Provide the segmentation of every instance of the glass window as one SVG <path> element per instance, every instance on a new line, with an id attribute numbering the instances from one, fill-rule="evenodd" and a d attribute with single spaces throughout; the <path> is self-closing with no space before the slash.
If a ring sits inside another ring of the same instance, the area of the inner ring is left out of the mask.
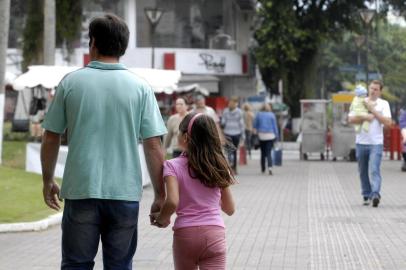
<path id="1" fill-rule="evenodd" d="M 88 1 L 82 1 L 82 9 L 83 7 L 82 16 L 83 22 L 82 26 L 81 41 L 81 47 L 87 48 L 89 43 L 88 32 L 88 27 L 91 19 L 97 16 L 101 16 L 107 13 L 112 13 L 124 19 L 125 17 L 124 9 L 127 1 L 125 0 L 90 0 Z"/>
<path id="2" fill-rule="evenodd" d="M 151 28 L 144 11 L 145 7 L 158 7 L 164 11 L 160 21 L 157 26 L 155 32 L 155 47 L 161 47 L 184 48 L 208 48 L 213 44 L 212 39 L 220 34 L 232 34 L 230 33 L 224 33 L 224 18 L 223 14 L 224 8 L 224 1 L 212 0 L 159 0 L 155 1 L 147 0 L 138 0 L 136 5 L 137 15 L 137 47 L 151 47 Z"/>

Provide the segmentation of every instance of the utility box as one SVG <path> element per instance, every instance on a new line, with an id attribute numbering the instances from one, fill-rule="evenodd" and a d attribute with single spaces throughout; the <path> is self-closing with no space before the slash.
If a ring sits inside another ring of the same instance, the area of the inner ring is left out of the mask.
<path id="1" fill-rule="evenodd" d="M 332 146 L 331 148 L 332 152 L 333 160 L 336 160 L 339 156 L 346 160 L 355 160 L 355 131 L 354 126 L 348 123 L 348 116 L 351 104 L 354 97 L 354 93 L 350 92 L 343 92 L 343 93 L 332 94 L 332 107 L 333 111 L 332 132 Z"/>
<path id="2" fill-rule="evenodd" d="M 309 154 L 314 153 L 320 154 L 320 159 L 324 160 L 325 156 L 327 131 L 327 106 L 329 102 L 328 100 L 320 99 L 300 99 L 301 109 L 301 137 L 302 135 L 300 150 L 300 158 L 306 160 L 308 159 Z"/>

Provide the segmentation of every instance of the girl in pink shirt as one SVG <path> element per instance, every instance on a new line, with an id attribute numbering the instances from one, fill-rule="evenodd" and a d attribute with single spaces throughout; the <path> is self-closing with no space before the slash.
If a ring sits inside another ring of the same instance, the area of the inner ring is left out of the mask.
<path id="1" fill-rule="evenodd" d="M 208 269 L 226 269 L 226 247 L 224 222 L 221 216 L 221 210 L 230 215 L 234 214 L 235 206 L 229 186 L 235 183 L 231 170 L 223 154 L 219 136 L 214 120 L 208 116 L 200 113 L 193 113 L 186 116 L 179 125 L 178 144 L 186 150 L 177 158 L 169 160 L 164 163 L 164 179 L 167 195 L 163 206 L 160 212 L 152 214 L 152 224 L 161 227 L 167 227 L 170 223 L 170 218 L 175 211 L 177 216 L 173 228 L 174 232 L 173 243 L 173 253 L 175 269 L 179 270 Z"/>

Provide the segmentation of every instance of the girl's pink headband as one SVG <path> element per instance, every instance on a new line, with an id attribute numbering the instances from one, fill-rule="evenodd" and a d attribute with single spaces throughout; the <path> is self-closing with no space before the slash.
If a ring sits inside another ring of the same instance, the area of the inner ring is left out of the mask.
<path id="1" fill-rule="evenodd" d="M 201 116 L 203 114 L 201 113 L 197 113 L 196 115 L 192 117 L 193 118 L 189 121 L 188 128 L 188 133 L 189 137 L 191 135 L 191 131 L 193 124 L 197 117 Z"/>

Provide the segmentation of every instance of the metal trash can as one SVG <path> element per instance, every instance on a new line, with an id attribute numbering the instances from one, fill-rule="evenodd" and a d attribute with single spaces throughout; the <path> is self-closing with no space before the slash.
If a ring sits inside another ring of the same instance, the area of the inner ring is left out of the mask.
<path id="1" fill-rule="evenodd" d="M 348 115 L 351 103 L 355 95 L 351 92 L 343 92 L 341 93 L 333 94 L 332 97 L 333 117 L 332 126 L 332 149 L 333 162 L 339 157 L 341 157 L 345 160 L 355 161 L 355 133 L 354 126 L 348 123 Z"/>
<path id="2" fill-rule="evenodd" d="M 301 134 L 300 155 L 300 159 L 307 160 L 311 153 L 319 153 L 321 161 L 325 159 L 326 142 L 327 132 L 327 106 L 330 100 L 318 99 L 300 99 L 301 107 Z"/>

